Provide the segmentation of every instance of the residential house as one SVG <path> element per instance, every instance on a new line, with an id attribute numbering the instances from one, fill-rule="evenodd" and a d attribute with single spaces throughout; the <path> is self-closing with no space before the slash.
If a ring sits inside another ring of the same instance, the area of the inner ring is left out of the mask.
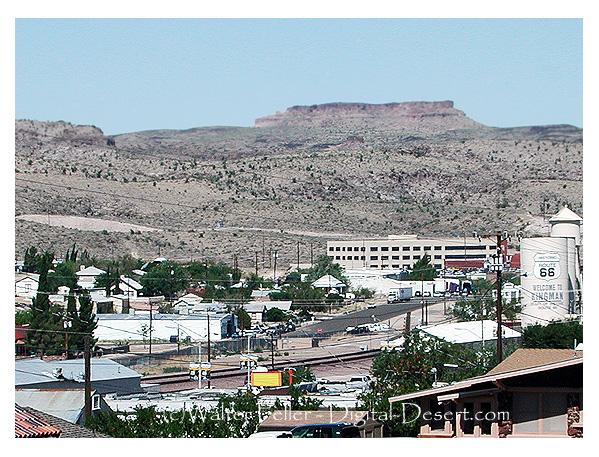
<path id="1" fill-rule="evenodd" d="M 538 349 L 520 348 L 483 376 L 466 379 L 449 385 L 392 397 L 388 399 L 394 411 L 403 411 L 402 403 L 418 404 L 421 437 L 581 437 L 583 424 L 583 353 L 572 349 Z M 418 420 L 418 417 L 408 417 L 407 420 Z"/>
<path id="2" fill-rule="evenodd" d="M 139 293 L 143 287 L 140 283 L 134 280 L 123 275 L 120 275 L 119 281 L 118 288 L 122 293 L 118 295 L 123 295 L 130 299 L 134 299 L 137 298 Z M 115 284 L 111 289 L 111 293 L 112 292 L 117 289 Z"/>
<path id="3" fill-rule="evenodd" d="M 199 306 L 203 300 L 203 298 L 195 293 L 187 293 L 176 300 L 173 304 L 173 311 L 176 313 L 185 314 L 192 310 L 199 309 Z M 202 311 L 206 311 L 203 308 Z"/>
<path id="4" fill-rule="evenodd" d="M 15 275 L 15 296 L 18 297 L 28 298 L 32 299 L 36 297 L 39 283 L 39 274 L 29 273 L 20 273 Z"/>
<path id="5" fill-rule="evenodd" d="M 76 389 L 83 387 L 85 366 L 83 359 L 45 361 L 37 358 L 15 360 L 15 389 L 51 389 L 55 390 Z M 142 392 L 140 384 L 141 378 L 140 374 L 108 358 L 91 358 L 91 387 L 100 394 L 111 393 L 124 394 Z"/>
<path id="6" fill-rule="evenodd" d="M 324 276 L 313 282 L 312 285 L 315 288 L 319 288 L 324 289 L 328 293 L 344 294 L 347 287 L 347 285 L 341 281 L 331 275 L 324 275 Z"/>
<path id="7" fill-rule="evenodd" d="M 510 282 L 506 282 L 502 284 L 502 300 L 507 303 L 518 302 L 520 301 L 522 293 L 521 292 L 522 288 L 518 285 L 516 285 Z M 493 300 L 497 300 L 497 290 L 491 290 Z"/>
<path id="8" fill-rule="evenodd" d="M 316 424 L 321 424 L 344 423 L 358 425 L 361 437 L 368 438 L 382 437 L 382 423 L 372 418 L 367 411 L 344 410 L 342 411 L 324 410 L 308 411 L 285 410 L 275 410 L 265 419 L 259 425 L 258 432 L 273 431 L 289 431 L 298 426 Z"/>
<path id="9" fill-rule="evenodd" d="M 106 273 L 105 271 L 100 269 L 94 266 L 84 267 L 82 264 L 80 271 L 76 272 L 77 277 L 78 275 L 78 280 L 77 285 L 84 289 L 93 289 L 95 286 L 96 278 L 101 275 Z"/>
<path id="10" fill-rule="evenodd" d="M 15 389 L 15 402 L 24 407 L 30 407 L 43 412 L 67 421 L 74 424 L 84 425 L 85 394 L 84 387 L 76 389 L 53 390 L 41 389 Z M 112 411 L 108 405 L 97 391 L 92 390 L 91 395 L 91 413 L 94 415 L 101 411 Z"/>
<path id="11" fill-rule="evenodd" d="M 277 308 L 285 312 L 290 312 L 292 303 L 292 301 L 253 301 L 243 305 L 243 309 L 247 312 L 251 319 L 251 324 L 252 326 L 261 324 L 264 320 L 265 313 L 269 310 L 273 308 Z"/>

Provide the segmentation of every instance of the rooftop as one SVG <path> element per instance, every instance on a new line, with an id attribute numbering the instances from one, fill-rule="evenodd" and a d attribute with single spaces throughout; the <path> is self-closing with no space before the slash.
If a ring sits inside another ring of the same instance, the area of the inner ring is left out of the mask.
<path id="1" fill-rule="evenodd" d="M 534 348 L 519 348 L 490 371 L 485 376 L 490 375 L 494 375 L 523 369 L 532 368 L 579 358 L 582 358 L 582 351 L 575 351 L 571 349 L 556 349 Z"/>
<path id="2" fill-rule="evenodd" d="M 22 359 L 15 361 L 15 386 L 25 386 L 39 383 L 56 382 L 62 382 L 51 374 L 54 369 L 60 368 L 64 377 L 69 380 L 77 380 L 83 377 L 84 367 L 84 359 L 49 361 L 44 361 L 38 358 Z M 105 358 L 91 358 L 91 382 L 112 379 L 141 377 L 140 374 L 112 360 Z"/>

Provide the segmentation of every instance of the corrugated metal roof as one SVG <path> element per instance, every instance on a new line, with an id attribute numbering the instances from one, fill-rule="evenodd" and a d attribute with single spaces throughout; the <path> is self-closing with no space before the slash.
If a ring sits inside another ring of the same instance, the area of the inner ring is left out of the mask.
<path id="1" fill-rule="evenodd" d="M 437 325 L 433 325 L 420 328 L 423 332 L 452 343 L 459 344 L 477 342 L 484 341 L 492 340 L 497 338 L 497 323 L 490 320 L 484 320 L 482 321 L 475 321 L 452 323 Z M 506 326 L 502 326 L 504 338 L 516 338 L 521 336 L 520 333 Z"/>
<path id="2" fill-rule="evenodd" d="M 15 438 L 28 438 L 51 437 L 59 437 L 62 430 L 39 418 L 19 405 L 15 403 Z"/>
<path id="3" fill-rule="evenodd" d="M 85 403 L 83 389 L 73 390 L 51 390 L 29 389 L 15 389 L 15 401 L 20 405 L 34 408 L 65 420 L 71 423 L 77 423 L 83 411 Z"/>
<path id="4" fill-rule="evenodd" d="M 84 373 L 84 359 L 64 360 L 47 362 L 37 358 L 33 359 L 23 359 L 15 361 L 15 387 L 40 383 L 55 382 L 59 383 L 61 381 L 51 376 L 52 371 L 57 368 L 61 368 L 63 376 L 67 379 L 73 379 L 78 377 Z M 140 374 L 110 359 L 104 358 L 91 358 L 91 381 L 111 380 L 115 379 L 138 378 L 142 378 Z"/>

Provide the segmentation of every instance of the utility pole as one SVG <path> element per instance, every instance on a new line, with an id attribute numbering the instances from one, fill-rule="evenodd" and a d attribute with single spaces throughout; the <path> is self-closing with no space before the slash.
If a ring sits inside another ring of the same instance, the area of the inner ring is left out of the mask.
<path id="1" fill-rule="evenodd" d="M 258 276 L 258 251 L 255 251 L 255 275 Z"/>
<path id="2" fill-rule="evenodd" d="M 275 334 L 271 333 L 271 364 L 273 372 L 275 368 L 274 361 L 274 335 Z"/>
<path id="3" fill-rule="evenodd" d="M 502 362 L 502 270 L 503 266 L 502 249 L 501 247 L 502 239 L 501 235 L 498 231 L 497 236 L 497 272 L 496 270 L 497 278 L 497 347 L 497 363 Z"/>
<path id="4" fill-rule="evenodd" d="M 201 336 L 198 342 L 198 387 L 201 391 L 202 388 L 201 369 L 202 362 L 201 353 Z"/>
<path id="5" fill-rule="evenodd" d="M 250 349 L 250 344 L 251 334 L 249 334 L 248 337 L 248 344 L 247 357 L 248 387 L 248 391 L 251 390 L 251 368 Z"/>
<path id="6" fill-rule="evenodd" d="M 299 273 L 300 263 L 300 243 L 298 240 L 297 245 L 297 267 Z"/>
<path id="7" fill-rule="evenodd" d="M 312 268 L 313 265 L 313 245 L 314 244 L 310 243 L 310 262 Z"/>
<path id="8" fill-rule="evenodd" d="M 274 254 L 274 264 L 273 277 L 273 281 L 276 281 L 276 275 L 277 257 L 277 252 L 275 249 Z"/>
<path id="9" fill-rule="evenodd" d="M 150 309 L 150 318 L 149 323 L 150 321 L 149 328 L 149 355 L 153 354 L 152 353 L 152 309 L 153 307 L 151 302 L 149 303 Z"/>
<path id="10" fill-rule="evenodd" d="M 207 359 L 209 365 L 210 363 L 211 350 L 210 337 L 210 316 L 208 311 L 206 312 L 207 318 L 207 333 L 208 337 L 207 342 Z M 210 376 L 208 376 L 208 388 L 212 387 L 211 386 Z M 201 371 L 201 365 L 200 367 L 200 371 Z M 200 372 L 200 377 L 201 377 L 201 373 Z"/>
<path id="11" fill-rule="evenodd" d="M 84 358 L 85 356 L 84 365 L 84 417 L 86 421 L 91 417 L 91 359 L 90 336 L 85 334 L 84 339 Z"/>

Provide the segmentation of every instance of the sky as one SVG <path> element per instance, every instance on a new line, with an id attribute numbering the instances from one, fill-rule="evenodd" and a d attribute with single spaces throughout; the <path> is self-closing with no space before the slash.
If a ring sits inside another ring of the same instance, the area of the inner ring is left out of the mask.
<path id="1" fill-rule="evenodd" d="M 40 19 L 15 19 L 15 118 L 45 121 L 65 121 L 80 125 L 95 125 L 108 135 L 155 129 L 183 129 L 206 126 L 253 126 L 255 119 L 293 106 L 340 102 L 378 103 L 450 100 L 471 119 L 495 127 L 568 124 L 583 128 L 583 19 L 149 19 Z"/>

